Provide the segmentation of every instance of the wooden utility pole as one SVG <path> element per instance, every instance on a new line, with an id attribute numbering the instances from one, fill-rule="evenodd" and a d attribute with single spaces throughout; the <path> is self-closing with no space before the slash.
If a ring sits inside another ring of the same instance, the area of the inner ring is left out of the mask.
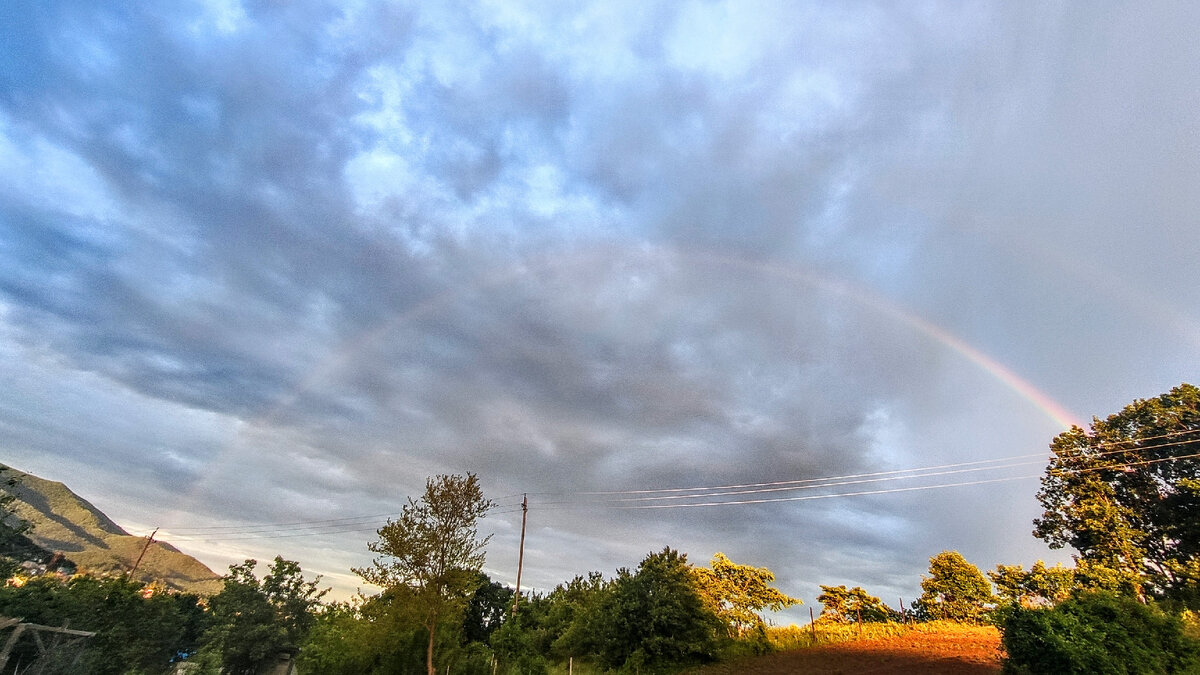
<path id="1" fill-rule="evenodd" d="M 156 527 L 154 531 L 147 537 L 147 541 L 138 557 L 127 574 L 128 578 L 132 579 L 135 572 L 151 544 L 152 544 L 155 536 L 159 528 Z"/>
<path id="2" fill-rule="evenodd" d="M 522 524 L 520 542 L 518 568 L 516 583 L 516 589 L 512 611 L 514 617 L 519 602 L 523 564 L 523 555 L 528 507 L 527 493 L 523 494 L 522 509 Z"/>

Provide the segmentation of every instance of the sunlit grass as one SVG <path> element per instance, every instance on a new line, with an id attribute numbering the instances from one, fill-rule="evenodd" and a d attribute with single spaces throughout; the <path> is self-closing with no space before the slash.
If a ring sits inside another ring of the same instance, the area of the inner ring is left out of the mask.
<path id="1" fill-rule="evenodd" d="M 962 628 L 962 624 L 942 621 L 909 624 L 896 622 L 852 624 L 840 624 L 829 622 L 819 622 L 814 625 L 803 626 L 794 624 L 786 627 L 772 627 L 767 629 L 767 639 L 772 651 L 787 651 L 843 642 L 891 637 L 914 632 L 925 633 L 942 633 Z"/>

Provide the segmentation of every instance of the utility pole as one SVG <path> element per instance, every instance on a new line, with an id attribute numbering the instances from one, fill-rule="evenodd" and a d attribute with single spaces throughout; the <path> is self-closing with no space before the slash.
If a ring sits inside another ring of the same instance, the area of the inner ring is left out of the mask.
<path id="1" fill-rule="evenodd" d="M 527 493 L 523 494 L 522 509 L 522 523 L 519 554 L 518 569 L 512 614 L 515 618 L 515 614 L 518 604 L 520 595 L 522 571 L 523 571 L 523 557 L 524 545 L 528 507 Z"/>
<path id="2" fill-rule="evenodd" d="M 159 529 L 156 527 L 154 531 L 147 537 L 147 540 L 140 554 L 127 574 L 128 578 L 132 579 L 134 573 L 140 564 L 149 547 L 153 543 L 154 537 Z"/>

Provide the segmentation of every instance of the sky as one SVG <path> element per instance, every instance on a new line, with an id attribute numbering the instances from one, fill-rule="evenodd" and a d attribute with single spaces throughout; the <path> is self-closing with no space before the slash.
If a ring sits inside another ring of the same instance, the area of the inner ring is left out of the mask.
<path id="1" fill-rule="evenodd" d="M 610 575 L 669 545 L 703 565 L 716 553 L 775 572 L 778 587 L 813 606 L 820 584 L 860 585 L 894 606 L 916 596 L 931 555 L 956 549 L 979 567 L 1071 559 L 1030 535 L 1047 448 L 1056 433 L 1197 378 L 1200 347 L 1200 7 L 1190 3 L 482 2 L 477 3 L 275 2 L 79 3 L 15 1 L 0 9 L 0 462 L 70 486 L 136 535 L 152 531 L 220 572 L 247 557 L 293 559 L 344 596 L 363 586 L 349 568 L 369 564 L 374 531 L 438 474 L 476 474 L 497 507 L 480 523 L 491 576 L 515 582 L 524 494 L 529 504 L 522 585 L 544 590 L 592 569 Z"/>

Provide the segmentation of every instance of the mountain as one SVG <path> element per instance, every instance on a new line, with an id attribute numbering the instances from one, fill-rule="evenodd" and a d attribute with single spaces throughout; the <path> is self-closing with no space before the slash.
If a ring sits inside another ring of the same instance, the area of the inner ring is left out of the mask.
<path id="1" fill-rule="evenodd" d="M 80 572 L 89 572 L 100 575 L 127 572 L 138 558 L 146 544 L 146 538 L 130 535 L 96 507 L 73 492 L 63 484 L 9 468 L 3 475 L 19 479 L 17 484 L 0 488 L 17 498 L 9 505 L 15 514 L 33 525 L 27 536 L 36 545 L 53 552 L 60 552 L 77 565 Z M 220 577 L 202 563 L 165 542 L 154 541 L 146 551 L 135 574 L 137 580 L 145 582 L 160 581 L 172 589 L 207 595 L 219 592 L 223 586 Z"/>

